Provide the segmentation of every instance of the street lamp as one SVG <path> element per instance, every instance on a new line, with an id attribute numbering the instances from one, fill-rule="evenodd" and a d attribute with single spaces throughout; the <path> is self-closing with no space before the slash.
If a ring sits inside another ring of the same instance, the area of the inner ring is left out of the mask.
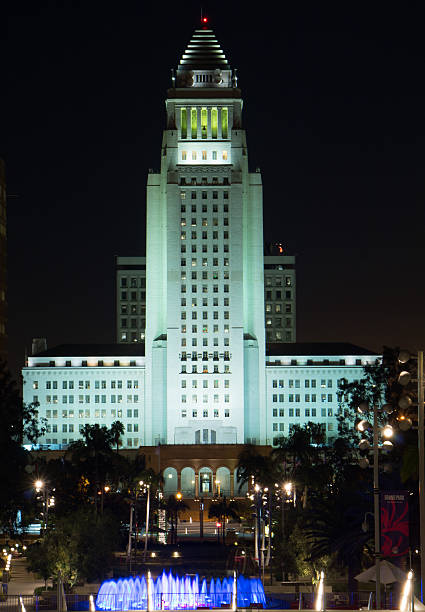
<path id="1" fill-rule="evenodd" d="M 421 595 L 422 603 L 424 599 L 425 575 L 425 458 L 424 454 L 425 450 L 424 429 L 424 351 L 418 351 L 416 355 L 412 355 L 406 350 L 399 351 L 398 360 L 401 365 L 405 365 L 412 359 L 417 361 L 417 380 L 413 379 L 409 371 L 405 370 L 401 372 L 398 377 L 398 383 L 403 386 L 407 386 L 411 382 L 417 382 L 417 398 L 413 397 L 408 393 L 402 395 L 399 400 L 398 405 L 403 410 L 409 410 L 413 405 L 413 399 L 417 399 L 417 408 L 418 412 L 417 416 L 418 424 L 419 485 L 418 489 L 419 505 L 420 547 L 420 556 Z M 401 415 L 398 419 L 399 428 L 403 431 L 407 431 L 412 425 L 411 419 L 405 415 Z"/>
<path id="2" fill-rule="evenodd" d="M 47 529 L 48 519 L 48 515 L 49 507 L 53 507 L 55 502 L 54 497 L 50 497 L 50 490 L 46 484 L 42 480 L 38 479 L 34 482 L 34 486 L 37 493 L 42 493 L 43 522 L 43 538 Z"/>
<path id="3" fill-rule="evenodd" d="M 379 497 L 380 493 L 379 488 L 379 450 L 393 444 L 388 440 L 393 434 L 393 430 L 391 426 L 387 424 L 382 428 L 381 435 L 387 439 L 380 448 L 379 443 L 378 406 L 376 401 L 373 406 L 373 425 L 366 419 L 360 420 L 357 425 L 358 432 L 365 433 L 372 429 L 373 435 L 373 444 L 372 449 L 368 439 L 364 437 L 358 444 L 360 450 L 366 451 L 371 449 L 373 454 L 373 480 L 374 502 L 374 528 L 375 550 L 376 582 L 376 608 L 381 609 L 381 591 L 380 568 L 381 555 L 380 540 L 380 532 Z M 370 409 L 368 402 L 362 402 L 358 408 L 358 412 L 363 415 L 367 415 Z M 359 466 L 366 469 L 369 465 L 369 460 L 365 457 L 361 457 L 359 461 Z M 390 411 L 389 407 L 385 406 L 385 411 Z"/>
<path id="4" fill-rule="evenodd" d="M 150 484 L 140 481 L 139 484 L 141 486 L 145 486 L 147 491 L 146 515 L 145 541 L 144 546 L 144 561 L 146 561 L 147 552 L 148 544 L 148 536 L 149 524 L 150 502 Z"/>

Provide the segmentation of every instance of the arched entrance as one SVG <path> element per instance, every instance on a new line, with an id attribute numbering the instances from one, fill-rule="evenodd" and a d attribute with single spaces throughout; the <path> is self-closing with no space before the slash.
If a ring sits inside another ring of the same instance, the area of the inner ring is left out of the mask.
<path id="1" fill-rule="evenodd" d="M 165 496 L 175 495 L 177 491 L 178 484 L 177 471 L 174 467 L 168 467 L 163 471 L 164 484 L 164 488 L 163 488 Z"/>
<path id="2" fill-rule="evenodd" d="M 195 496 L 195 470 L 190 467 L 184 467 L 181 471 L 181 493 L 184 495 L 182 496 L 190 498 Z"/>

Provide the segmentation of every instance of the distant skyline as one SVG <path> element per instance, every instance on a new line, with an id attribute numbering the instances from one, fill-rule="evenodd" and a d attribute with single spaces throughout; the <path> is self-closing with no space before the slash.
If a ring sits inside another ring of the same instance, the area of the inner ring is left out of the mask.
<path id="1" fill-rule="evenodd" d="M 378 351 L 383 345 L 425 348 L 423 269 L 424 265 L 424 102 L 422 29 L 425 15 L 422 2 L 404 6 L 356 5 L 265 5 L 253 13 L 242 3 L 202 3 L 231 66 L 237 68 L 244 99 L 244 126 L 247 131 L 251 168 L 261 167 L 264 185 L 264 242 L 280 240 L 290 254 L 297 254 L 297 336 L 299 341 L 346 341 Z M 90 2 L 86 7 L 67 1 L 58 6 L 22 2 L 3 7 L 2 57 L 6 59 L 0 154 L 5 159 L 8 190 L 9 329 L 10 363 L 16 373 L 33 336 L 46 336 L 50 347 L 60 343 L 114 341 L 114 256 L 145 254 L 145 188 L 148 169 L 160 167 L 160 134 L 165 124 L 164 103 L 171 73 L 199 21 L 199 3 L 187 2 L 183 11 L 173 4 L 153 6 L 137 3 Z"/>

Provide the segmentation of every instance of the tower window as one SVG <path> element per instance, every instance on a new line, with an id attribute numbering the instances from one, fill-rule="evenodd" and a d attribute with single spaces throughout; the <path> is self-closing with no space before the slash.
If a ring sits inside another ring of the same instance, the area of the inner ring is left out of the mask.
<path id="1" fill-rule="evenodd" d="M 221 114 L 222 132 L 222 138 L 227 140 L 228 136 L 228 108 L 224 106 L 221 110 Z"/>
<path id="2" fill-rule="evenodd" d="M 212 151 L 212 158 L 214 161 L 217 160 L 217 151 Z"/>
<path id="3" fill-rule="evenodd" d="M 187 109 L 182 107 L 181 112 L 181 138 L 187 138 Z"/>
<path id="4" fill-rule="evenodd" d="M 211 108 L 211 135 L 213 139 L 217 139 L 218 119 L 218 111 L 216 107 Z M 213 154 L 213 160 L 214 158 L 214 152 Z"/>
<path id="5" fill-rule="evenodd" d="M 187 160 L 187 153 L 186 151 L 182 151 L 182 159 L 183 161 Z"/>
<path id="6" fill-rule="evenodd" d="M 202 151 L 202 160 L 205 161 L 207 160 L 207 151 L 203 150 L 205 151 Z"/>
<path id="7" fill-rule="evenodd" d="M 207 137 L 207 125 L 208 119 L 207 108 L 202 108 L 201 111 L 201 135 L 202 139 L 206 139 Z"/>
<path id="8" fill-rule="evenodd" d="M 197 137 L 197 109 L 195 108 L 191 108 L 191 135 L 192 139 L 196 139 Z"/>

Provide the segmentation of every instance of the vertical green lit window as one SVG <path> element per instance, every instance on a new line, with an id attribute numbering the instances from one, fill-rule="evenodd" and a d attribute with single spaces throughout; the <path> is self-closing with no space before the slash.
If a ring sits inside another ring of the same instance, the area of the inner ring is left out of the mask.
<path id="1" fill-rule="evenodd" d="M 181 112 L 181 138 L 187 138 L 187 109 L 182 107 Z"/>
<path id="2" fill-rule="evenodd" d="M 213 139 L 217 139 L 218 124 L 218 111 L 215 107 L 211 109 L 211 129 L 212 137 Z"/>
<path id="3" fill-rule="evenodd" d="M 196 140 L 197 136 L 197 109 L 195 108 L 191 108 L 191 138 Z"/>
<path id="4" fill-rule="evenodd" d="M 207 138 L 207 134 L 208 118 L 207 108 L 202 108 L 201 111 L 201 135 L 202 139 L 206 139 Z"/>
<path id="5" fill-rule="evenodd" d="M 227 140 L 228 136 L 228 108 L 224 106 L 221 110 L 221 114 L 222 132 L 222 138 Z"/>

